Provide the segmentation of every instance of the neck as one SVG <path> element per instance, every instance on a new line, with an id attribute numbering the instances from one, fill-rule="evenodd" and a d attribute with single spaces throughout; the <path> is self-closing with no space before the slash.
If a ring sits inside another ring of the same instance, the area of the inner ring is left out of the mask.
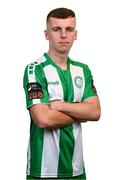
<path id="1" fill-rule="evenodd" d="M 67 63 L 68 53 L 60 53 L 56 52 L 54 53 L 53 51 L 53 53 L 49 50 L 47 54 L 48 54 L 48 55 L 52 60 L 55 64 L 57 64 L 60 68 L 65 70 L 66 68 L 67 70 Z"/>

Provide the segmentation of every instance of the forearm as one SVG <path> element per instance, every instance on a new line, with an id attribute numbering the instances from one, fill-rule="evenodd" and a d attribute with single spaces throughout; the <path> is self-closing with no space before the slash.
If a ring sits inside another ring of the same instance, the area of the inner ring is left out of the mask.
<path id="1" fill-rule="evenodd" d="M 62 107 L 61 112 L 64 112 L 66 114 L 71 115 L 76 118 L 83 120 L 83 119 L 86 120 L 95 120 L 95 117 L 97 117 L 96 113 L 97 113 L 95 108 L 94 105 L 86 103 L 64 103 Z"/>
<path id="2" fill-rule="evenodd" d="M 59 111 L 51 109 L 50 108 L 48 105 L 35 105 L 30 108 L 30 110 L 31 116 L 36 125 L 41 128 L 57 128 L 66 126 L 73 123 L 75 120 L 76 119 L 71 116 Z"/>
<path id="3" fill-rule="evenodd" d="M 72 115 L 71 116 L 78 119 L 82 121 L 84 120 L 85 121 L 94 121 L 99 119 L 100 115 L 100 106 L 97 98 L 95 102 L 93 102 L 90 100 L 87 102 L 74 103 L 70 103 L 58 101 L 54 102 L 51 104 L 51 108 L 55 109 L 68 115 Z"/>
<path id="4" fill-rule="evenodd" d="M 70 115 L 72 114 L 66 114 L 62 112 L 54 110 L 50 110 L 48 115 L 47 122 L 48 127 L 55 128 L 63 127 L 73 123 L 75 121 L 77 120 L 75 118 Z"/>

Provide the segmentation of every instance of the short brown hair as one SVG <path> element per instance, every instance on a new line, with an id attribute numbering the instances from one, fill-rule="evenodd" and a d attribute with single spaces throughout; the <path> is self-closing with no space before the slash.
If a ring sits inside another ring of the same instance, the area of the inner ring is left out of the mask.
<path id="1" fill-rule="evenodd" d="M 46 23 L 48 23 L 50 17 L 52 17 L 60 19 L 65 19 L 69 17 L 75 17 L 75 14 L 73 10 L 66 8 L 58 8 L 54 9 L 52 11 L 51 10 L 47 16 L 46 22 L 47 21 Z"/>

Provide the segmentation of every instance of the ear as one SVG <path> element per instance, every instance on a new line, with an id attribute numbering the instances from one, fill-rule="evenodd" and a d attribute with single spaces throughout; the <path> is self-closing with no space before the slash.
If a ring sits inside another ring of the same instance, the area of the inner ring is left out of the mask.
<path id="1" fill-rule="evenodd" d="M 77 31 L 76 29 L 75 36 L 74 40 L 77 40 Z"/>
<path id="2" fill-rule="evenodd" d="M 46 40 L 50 40 L 49 39 L 48 31 L 46 30 L 44 30 L 44 32 Z"/>

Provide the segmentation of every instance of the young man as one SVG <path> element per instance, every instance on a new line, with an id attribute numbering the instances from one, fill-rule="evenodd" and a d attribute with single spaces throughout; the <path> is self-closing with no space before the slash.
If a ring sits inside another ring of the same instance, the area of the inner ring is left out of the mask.
<path id="1" fill-rule="evenodd" d="M 57 8 L 50 12 L 47 17 L 47 27 L 45 31 L 45 36 L 49 43 L 49 51 L 35 62 L 28 65 L 25 70 L 24 79 L 24 86 L 26 97 L 27 108 L 29 111 L 31 120 L 30 137 L 28 150 L 27 173 L 27 179 L 86 179 L 84 167 L 82 147 L 82 139 L 81 122 L 92 121 L 97 121 L 100 116 L 100 103 L 93 82 L 92 76 L 88 66 L 79 62 L 71 60 L 68 55 L 73 42 L 77 39 L 76 22 L 75 14 L 72 10 L 65 8 Z"/>

